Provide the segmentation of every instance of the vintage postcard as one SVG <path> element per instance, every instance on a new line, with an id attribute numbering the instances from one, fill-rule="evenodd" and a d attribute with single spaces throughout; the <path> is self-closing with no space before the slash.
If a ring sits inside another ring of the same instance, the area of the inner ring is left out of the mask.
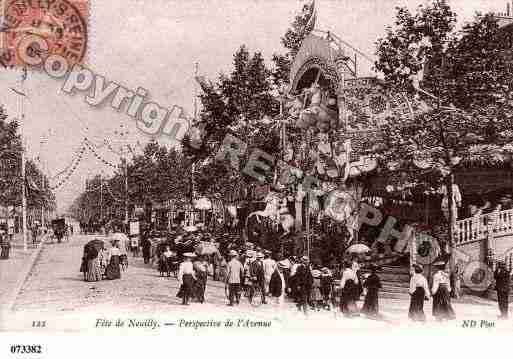
<path id="1" fill-rule="evenodd" d="M 511 333 L 513 324 L 510 314 L 513 260 L 513 2 L 506 0 L 278 0 L 181 1 L 177 0 L 1 0 L 0 9 L 0 331 L 6 333 L 167 334 L 355 332 L 391 330 Z M 46 353 L 37 342 L 9 346 L 12 358 Z"/>

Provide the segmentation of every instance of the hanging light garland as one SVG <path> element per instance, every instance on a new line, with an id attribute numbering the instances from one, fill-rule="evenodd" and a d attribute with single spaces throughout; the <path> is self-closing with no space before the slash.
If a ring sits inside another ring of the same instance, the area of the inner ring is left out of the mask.
<path id="1" fill-rule="evenodd" d="M 114 195 L 114 192 L 113 194 L 111 187 L 110 189 L 110 185 L 107 181 L 106 185 L 107 191 L 114 200 L 118 202 L 124 202 L 124 200 L 120 199 Z"/>
<path id="2" fill-rule="evenodd" d="M 96 158 L 104 164 L 111 167 L 112 168 L 117 170 L 118 168 L 119 167 L 115 165 L 106 160 L 96 152 L 97 151 L 93 148 L 94 144 L 90 142 L 86 137 L 85 140 L 86 145 Z"/>
<path id="3" fill-rule="evenodd" d="M 81 157 L 85 151 L 85 147 L 84 140 L 82 140 L 80 148 L 76 151 L 72 160 L 65 168 L 49 178 L 51 180 L 55 179 L 63 174 L 65 174 L 69 169 L 73 167 L 74 163 L 78 160 L 79 162 L 81 159 Z"/>
<path id="4" fill-rule="evenodd" d="M 67 182 L 71 176 L 75 171 L 80 163 L 81 163 L 85 150 L 85 146 L 84 146 L 79 153 L 77 159 L 71 167 L 69 171 L 64 178 L 59 181 L 55 186 L 50 186 L 51 191 L 55 190 L 59 188 Z"/>

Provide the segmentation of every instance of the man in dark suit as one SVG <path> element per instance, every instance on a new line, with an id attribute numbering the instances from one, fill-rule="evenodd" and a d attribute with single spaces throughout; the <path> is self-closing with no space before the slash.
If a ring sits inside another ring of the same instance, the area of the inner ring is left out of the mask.
<path id="1" fill-rule="evenodd" d="M 253 299 L 254 294 L 254 290 L 257 286 L 260 290 L 262 299 L 262 304 L 266 304 L 265 285 L 265 276 L 263 263 L 262 261 L 264 257 L 263 253 L 259 252 L 257 256 L 255 261 L 251 263 L 250 269 L 250 273 L 252 285 L 250 291 L 250 301 L 254 300 Z"/>
<path id="2" fill-rule="evenodd" d="M 504 319 L 508 319 L 509 294 L 510 288 L 510 281 L 511 271 L 507 270 L 504 262 L 499 262 L 494 274 L 494 279 L 495 277 L 499 309 L 501 314 L 500 318 Z"/>
<path id="3" fill-rule="evenodd" d="M 304 256 L 301 259 L 301 263 L 298 267 L 295 276 L 295 282 L 298 298 L 297 306 L 299 310 L 303 310 L 304 313 L 307 314 L 309 302 L 309 298 L 313 283 L 313 276 L 312 276 L 308 257 Z"/>

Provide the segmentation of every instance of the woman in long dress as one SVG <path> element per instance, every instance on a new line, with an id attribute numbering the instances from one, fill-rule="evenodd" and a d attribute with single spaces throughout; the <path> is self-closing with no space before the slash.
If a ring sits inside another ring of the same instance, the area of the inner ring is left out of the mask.
<path id="1" fill-rule="evenodd" d="M 455 319 L 455 314 L 450 301 L 450 293 L 451 289 L 450 282 L 450 278 L 448 274 L 444 271 L 445 263 L 439 263 L 434 265 L 436 265 L 438 270 L 433 276 L 432 295 L 433 293 L 433 316 L 438 320 L 448 320 Z"/>
<path id="2" fill-rule="evenodd" d="M 313 280 L 310 296 L 311 303 L 314 309 L 318 311 L 322 308 L 323 302 L 323 297 L 321 291 L 321 273 L 320 271 L 315 269 L 316 270 L 312 270 L 312 274 Z"/>
<path id="3" fill-rule="evenodd" d="M 342 312 L 346 316 L 351 317 L 357 315 L 357 308 L 355 300 L 356 295 L 355 294 L 358 290 L 358 280 L 356 274 L 353 270 L 350 262 L 346 262 L 341 281 L 340 285 L 342 292 L 340 304 L 340 308 Z"/>
<path id="4" fill-rule="evenodd" d="M 182 305 L 189 305 L 189 300 L 193 295 L 195 277 L 193 265 L 191 261 L 196 255 L 192 253 L 184 253 L 184 261 L 180 264 L 178 276 L 180 287 L 178 296 L 182 298 Z"/>
<path id="5" fill-rule="evenodd" d="M 379 312 L 378 293 L 382 286 L 379 276 L 376 273 L 379 268 L 375 265 L 371 265 L 370 269 L 371 273 L 364 283 L 363 286 L 367 291 L 362 309 L 363 313 L 369 316 L 378 316 Z"/>
<path id="6" fill-rule="evenodd" d="M 108 259 L 108 264 L 106 268 L 106 278 L 110 280 L 117 279 L 121 279 L 120 262 L 120 256 L 119 243 L 117 240 L 109 250 L 108 255 L 109 261 Z"/>
<path id="7" fill-rule="evenodd" d="M 358 262 L 358 256 L 355 254 L 353 254 L 351 263 L 351 267 L 357 278 L 356 287 L 354 293 L 355 297 L 355 301 L 359 300 L 363 291 L 363 287 L 361 278 L 360 277 L 361 272 L 360 271 L 360 266 Z"/>
<path id="8" fill-rule="evenodd" d="M 195 276 L 196 276 L 195 287 L 195 291 L 196 297 L 199 303 L 204 303 L 207 280 L 208 274 L 208 263 L 205 257 L 201 256 L 194 264 Z"/>
<path id="9" fill-rule="evenodd" d="M 100 263 L 99 252 L 96 248 L 92 247 L 88 250 L 86 259 L 87 261 L 87 266 L 86 281 L 99 281 L 102 279 L 102 275 Z"/>
<path id="10" fill-rule="evenodd" d="M 428 283 L 426 279 L 423 274 L 423 267 L 417 264 L 414 267 L 414 273 L 410 280 L 410 284 L 409 293 L 411 297 L 409 311 L 408 315 L 411 320 L 416 321 L 425 321 L 426 317 L 423 309 L 424 305 L 424 301 L 429 298 L 429 288 Z"/>

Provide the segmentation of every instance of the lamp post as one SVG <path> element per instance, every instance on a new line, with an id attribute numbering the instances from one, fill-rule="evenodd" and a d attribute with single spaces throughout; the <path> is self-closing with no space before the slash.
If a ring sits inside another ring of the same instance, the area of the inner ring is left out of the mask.
<path id="1" fill-rule="evenodd" d="M 24 98 L 26 97 L 24 89 L 24 82 L 26 78 L 27 73 L 25 67 L 19 81 L 19 90 L 11 88 L 14 93 L 18 95 L 18 110 L 20 122 L 19 124 L 21 141 L 21 162 L 22 196 L 22 225 L 23 247 L 24 251 L 27 251 L 27 212 L 26 189 L 26 169 L 25 142 L 23 134 L 23 130 L 25 117 L 24 112 Z"/>

